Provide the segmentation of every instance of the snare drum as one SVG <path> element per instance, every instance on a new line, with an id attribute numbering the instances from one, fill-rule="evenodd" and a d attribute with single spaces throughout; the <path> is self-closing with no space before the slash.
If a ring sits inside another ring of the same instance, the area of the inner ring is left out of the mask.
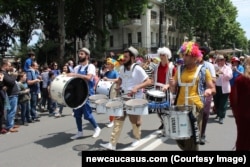
<path id="1" fill-rule="evenodd" d="M 166 136 L 172 139 L 179 140 L 189 139 L 192 135 L 192 131 L 191 124 L 188 113 L 193 111 L 192 110 L 193 106 L 172 106 L 169 112 L 169 114 L 163 117 L 165 133 L 166 133 Z"/>
<path id="2" fill-rule="evenodd" d="M 108 115 L 113 116 L 122 116 L 124 115 L 123 108 L 123 103 L 120 101 L 110 101 L 104 106 L 106 106 L 106 110 Z"/>
<path id="3" fill-rule="evenodd" d="M 107 96 L 108 96 L 108 98 L 112 99 L 116 97 L 117 95 L 117 91 L 115 89 L 116 85 L 117 84 L 112 81 L 105 81 L 101 79 L 101 80 L 98 81 L 96 88 L 96 94 L 103 94 Z"/>
<path id="4" fill-rule="evenodd" d="M 132 99 L 125 102 L 126 113 L 132 115 L 148 115 L 148 104 L 147 100 L 143 99 Z"/>
<path id="5" fill-rule="evenodd" d="M 154 89 L 150 89 L 152 90 L 148 90 L 146 94 L 146 98 L 148 101 L 161 102 L 166 101 L 166 93 L 165 93 L 162 91 Z"/>
<path id="6" fill-rule="evenodd" d="M 94 94 L 96 95 L 89 96 L 89 100 L 90 104 L 89 102 L 91 108 L 96 108 L 96 103 L 95 102 L 100 99 L 107 99 L 109 98 L 105 95 L 101 94 Z"/>
<path id="7" fill-rule="evenodd" d="M 96 112 L 100 114 L 102 114 L 106 113 L 106 106 L 105 106 L 108 101 L 108 99 L 100 99 L 95 101 L 96 105 Z"/>
<path id="8" fill-rule="evenodd" d="M 88 93 L 89 91 L 88 86 L 85 80 L 80 78 L 68 77 L 64 75 L 60 75 L 55 78 L 54 79 L 51 84 L 50 95 L 51 93 L 51 98 L 55 100 L 58 103 L 75 109 L 81 107 L 86 101 L 88 97 Z"/>

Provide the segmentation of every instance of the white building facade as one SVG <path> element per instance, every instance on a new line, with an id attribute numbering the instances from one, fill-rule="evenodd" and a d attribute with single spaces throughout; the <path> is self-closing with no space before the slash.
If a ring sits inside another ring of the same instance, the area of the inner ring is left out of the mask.
<path id="1" fill-rule="evenodd" d="M 170 48 L 172 52 L 177 51 L 186 38 L 186 33 L 180 33 L 178 29 L 176 22 L 176 18 L 166 14 L 163 3 L 156 0 L 151 0 L 150 8 L 146 9 L 145 14 L 139 15 L 133 14 L 135 15 L 129 15 L 129 20 L 124 21 L 119 23 L 119 25 L 115 27 L 110 27 L 110 33 L 109 40 L 107 44 L 108 51 L 112 51 L 116 53 L 122 52 L 126 47 L 133 46 L 139 48 L 144 48 L 150 53 L 156 53 L 157 49 L 164 46 Z"/>

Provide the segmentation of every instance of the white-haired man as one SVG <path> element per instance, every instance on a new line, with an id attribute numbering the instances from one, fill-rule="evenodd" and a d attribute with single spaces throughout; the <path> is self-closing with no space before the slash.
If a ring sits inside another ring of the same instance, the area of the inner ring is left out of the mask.
<path id="1" fill-rule="evenodd" d="M 164 47 L 157 49 L 157 53 L 161 60 L 159 64 L 155 69 L 154 76 L 154 84 L 156 88 L 157 86 L 157 85 L 161 84 L 165 85 L 161 88 L 164 92 L 166 92 L 167 97 L 170 97 L 170 95 L 168 91 L 169 83 L 169 79 L 173 77 L 175 75 L 176 69 L 174 65 L 169 60 L 171 59 L 172 55 L 172 54 L 169 48 L 165 47 Z M 164 128 L 163 122 L 162 115 L 160 111 L 157 112 L 159 113 L 157 113 L 161 121 L 161 125 L 158 129 L 160 130 Z"/>

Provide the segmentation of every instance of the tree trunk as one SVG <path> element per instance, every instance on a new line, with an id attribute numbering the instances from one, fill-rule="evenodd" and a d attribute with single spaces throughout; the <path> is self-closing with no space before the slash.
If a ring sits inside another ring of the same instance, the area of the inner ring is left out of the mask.
<path id="1" fill-rule="evenodd" d="M 59 57 L 59 61 L 58 61 L 60 65 L 62 65 L 64 60 L 64 55 L 65 39 L 65 30 L 64 19 L 65 11 L 64 13 L 65 0 L 59 0 L 58 3 L 58 17 L 59 33 L 59 49 L 58 53 Z"/>
<path id="2" fill-rule="evenodd" d="M 95 11 L 96 9 L 95 15 L 96 13 L 96 32 L 95 30 L 96 37 L 96 41 L 95 50 L 98 57 L 100 58 L 101 55 L 104 55 L 105 47 L 105 40 L 104 25 L 105 17 L 104 4 L 104 0 L 96 0 L 94 1 L 95 7 Z"/>

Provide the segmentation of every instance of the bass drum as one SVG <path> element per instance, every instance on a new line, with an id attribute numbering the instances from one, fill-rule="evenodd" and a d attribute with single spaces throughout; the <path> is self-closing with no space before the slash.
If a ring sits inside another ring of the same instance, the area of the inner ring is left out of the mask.
<path id="1" fill-rule="evenodd" d="M 88 86 L 85 80 L 80 78 L 68 77 L 63 75 L 59 75 L 52 81 L 51 86 L 50 92 L 52 99 L 56 101 L 57 103 L 68 106 L 68 107 L 73 108 L 75 109 L 80 107 L 85 104 L 87 99 L 88 99 L 88 95 L 89 89 L 88 91 Z"/>
<path id="2" fill-rule="evenodd" d="M 96 94 L 102 94 L 108 96 L 109 99 L 113 99 L 113 98 L 117 97 L 117 91 L 115 89 L 116 85 L 117 84 L 112 81 L 105 81 L 101 79 L 101 80 L 98 81 L 96 88 Z"/>

